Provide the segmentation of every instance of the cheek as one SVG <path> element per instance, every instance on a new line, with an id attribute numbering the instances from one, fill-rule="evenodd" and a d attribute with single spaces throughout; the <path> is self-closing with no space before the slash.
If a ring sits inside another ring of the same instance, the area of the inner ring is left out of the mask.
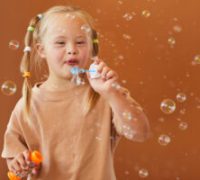
<path id="1" fill-rule="evenodd" d="M 82 63 L 81 63 L 83 67 L 84 65 L 84 67 L 89 64 L 90 60 L 90 53 L 87 51 L 82 54 L 82 58 L 80 59 L 82 59 Z"/>

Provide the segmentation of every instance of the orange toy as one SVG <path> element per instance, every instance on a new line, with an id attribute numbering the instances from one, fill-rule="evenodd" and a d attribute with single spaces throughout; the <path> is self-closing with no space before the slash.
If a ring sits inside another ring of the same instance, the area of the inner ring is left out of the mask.
<path id="1" fill-rule="evenodd" d="M 42 162 L 43 159 L 41 154 L 39 154 L 41 153 L 37 151 L 33 151 L 30 155 L 30 159 L 33 164 L 38 165 Z M 9 180 L 21 180 L 22 177 L 20 176 L 15 175 L 14 173 L 9 171 L 7 175 L 8 175 Z"/>

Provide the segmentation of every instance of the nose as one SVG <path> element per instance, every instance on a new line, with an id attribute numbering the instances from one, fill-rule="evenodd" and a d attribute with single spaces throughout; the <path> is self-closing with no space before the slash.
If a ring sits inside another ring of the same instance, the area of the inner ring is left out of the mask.
<path id="1" fill-rule="evenodd" d="M 69 44 L 66 49 L 68 55 L 74 55 L 78 54 L 77 47 L 76 49 L 75 45 L 71 44 Z"/>

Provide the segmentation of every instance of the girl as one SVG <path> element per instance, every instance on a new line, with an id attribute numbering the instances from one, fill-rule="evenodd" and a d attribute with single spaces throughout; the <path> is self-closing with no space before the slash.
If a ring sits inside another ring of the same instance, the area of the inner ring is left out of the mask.
<path id="1" fill-rule="evenodd" d="M 29 155 L 34 150 L 40 151 L 43 157 L 43 161 L 41 166 L 37 165 L 27 179 L 48 180 L 116 180 L 113 164 L 113 154 L 118 142 L 122 136 L 133 141 L 143 142 L 149 136 L 150 128 L 146 117 L 142 109 L 130 96 L 129 92 L 124 88 L 119 85 L 117 73 L 110 68 L 101 60 L 97 57 L 98 49 L 98 43 L 97 34 L 94 28 L 92 18 L 84 11 L 77 8 L 62 6 L 57 6 L 49 9 L 42 15 L 38 15 L 31 20 L 25 37 L 25 45 L 24 54 L 21 64 L 21 70 L 24 78 L 23 91 L 23 95 L 16 105 L 11 115 L 4 137 L 4 145 L 2 157 L 6 159 L 9 170 L 18 175 L 28 170 L 30 162 Z M 30 67 L 32 58 L 37 65 L 45 61 L 48 66 L 48 77 L 46 81 L 35 84 L 32 89 L 30 79 Z M 92 62 L 91 57 L 97 67 L 100 78 L 91 78 L 89 72 L 81 73 L 78 77 L 81 83 L 79 86 L 71 81 L 73 75 L 70 70 L 75 66 L 87 69 Z"/>

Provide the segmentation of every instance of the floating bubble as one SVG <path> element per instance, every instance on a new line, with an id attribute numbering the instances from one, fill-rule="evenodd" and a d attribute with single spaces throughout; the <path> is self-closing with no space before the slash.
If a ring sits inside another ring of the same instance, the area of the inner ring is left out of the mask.
<path id="1" fill-rule="evenodd" d="M 148 177 L 149 175 L 149 173 L 147 169 L 142 168 L 142 170 L 141 168 L 138 172 L 139 177 L 144 178 Z"/>
<path id="2" fill-rule="evenodd" d="M 123 112 L 122 114 L 123 118 L 130 121 L 131 119 L 132 121 L 132 114 L 129 112 Z"/>
<path id="3" fill-rule="evenodd" d="M 182 27 L 179 25 L 175 25 L 174 27 L 173 25 L 173 30 L 178 33 L 180 33 L 182 31 Z"/>
<path id="4" fill-rule="evenodd" d="M 181 103 L 185 101 L 186 101 L 187 97 L 186 94 L 182 93 L 178 93 L 176 97 L 177 101 Z"/>
<path id="5" fill-rule="evenodd" d="M 186 109 L 184 108 L 185 109 L 182 109 L 178 112 L 183 115 L 186 113 Z"/>
<path id="6" fill-rule="evenodd" d="M 122 125 L 122 132 L 125 137 L 130 140 L 134 138 L 134 134 L 136 134 L 134 132 L 129 125 L 124 125 L 126 124 Z"/>
<path id="7" fill-rule="evenodd" d="M 102 141 L 102 138 L 98 136 L 94 137 L 97 139 L 95 140 Z"/>
<path id="8" fill-rule="evenodd" d="M 158 143 L 163 146 L 164 146 L 168 145 L 171 141 L 171 138 L 167 135 L 164 134 L 160 135 L 158 139 Z"/>
<path id="9" fill-rule="evenodd" d="M 9 43 L 9 48 L 12 50 L 17 50 L 19 47 L 19 42 L 16 40 L 11 40 Z"/>
<path id="10" fill-rule="evenodd" d="M 127 21 L 131 21 L 133 19 L 133 15 L 129 13 L 125 13 L 123 16 L 123 18 Z"/>
<path id="11" fill-rule="evenodd" d="M 188 123 L 186 122 L 180 122 L 179 125 L 179 129 L 182 130 L 186 130 L 188 127 Z"/>
<path id="12" fill-rule="evenodd" d="M 168 39 L 168 43 L 172 48 L 176 43 L 176 41 L 174 37 L 169 37 Z"/>
<path id="13" fill-rule="evenodd" d="M 127 170 L 123 173 L 125 173 L 125 175 L 129 175 L 131 173 Z"/>
<path id="14" fill-rule="evenodd" d="M 84 85 L 85 83 L 84 79 L 79 76 L 79 72 L 78 74 L 74 74 L 72 77 L 71 82 L 72 82 L 76 85 L 79 86 L 80 85 Z"/>
<path id="15" fill-rule="evenodd" d="M 91 31 L 91 27 L 87 24 L 85 24 L 81 26 L 81 30 L 85 32 L 86 33 L 90 33 Z"/>
<path id="16" fill-rule="evenodd" d="M 123 4 L 123 1 L 119 0 L 118 1 L 118 2 L 120 5 Z"/>
<path id="17" fill-rule="evenodd" d="M 122 83 L 125 84 L 127 83 L 127 80 L 122 80 Z"/>
<path id="18" fill-rule="evenodd" d="M 115 82 L 111 84 L 111 88 L 112 87 L 118 90 L 121 88 L 120 84 L 119 84 Z"/>
<path id="19" fill-rule="evenodd" d="M 142 16 L 146 18 L 150 17 L 151 16 L 151 12 L 148 10 L 143 10 L 142 12 Z"/>
<path id="20" fill-rule="evenodd" d="M 96 11 L 99 15 L 100 13 L 101 15 L 102 11 L 101 9 L 97 9 Z"/>
<path id="21" fill-rule="evenodd" d="M 16 93 L 17 88 L 16 84 L 12 81 L 5 81 L 1 86 L 1 92 L 5 95 L 10 96 Z"/>
<path id="22" fill-rule="evenodd" d="M 193 60 L 193 64 L 195 64 L 193 65 L 200 64 L 200 55 L 198 54 L 197 56 L 196 54 Z"/>
<path id="23" fill-rule="evenodd" d="M 159 122 L 164 122 L 166 120 L 162 117 L 161 117 L 159 118 L 158 119 Z"/>
<path id="24" fill-rule="evenodd" d="M 122 35 L 125 40 L 130 40 L 132 37 L 131 36 L 127 34 L 124 34 Z"/>
<path id="25" fill-rule="evenodd" d="M 68 13 L 64 16 L 67 18 L 74 19 L 76 18 L 76 15 Z"/>
<path id="26" fill-rule="evenodd" d="M 166 114 L 172 114 L 176 109 L 176 104 L 173 100 L 169 99 L 164 99 L 161 103 L 160 107 L 161 111 L 165 113 Z"/>
<path id="27" fill-rule="evenodd" d="M 123 55 L 119 55 L 118 58 L 120 60 L 124 60 L 124 56 Z"/>

